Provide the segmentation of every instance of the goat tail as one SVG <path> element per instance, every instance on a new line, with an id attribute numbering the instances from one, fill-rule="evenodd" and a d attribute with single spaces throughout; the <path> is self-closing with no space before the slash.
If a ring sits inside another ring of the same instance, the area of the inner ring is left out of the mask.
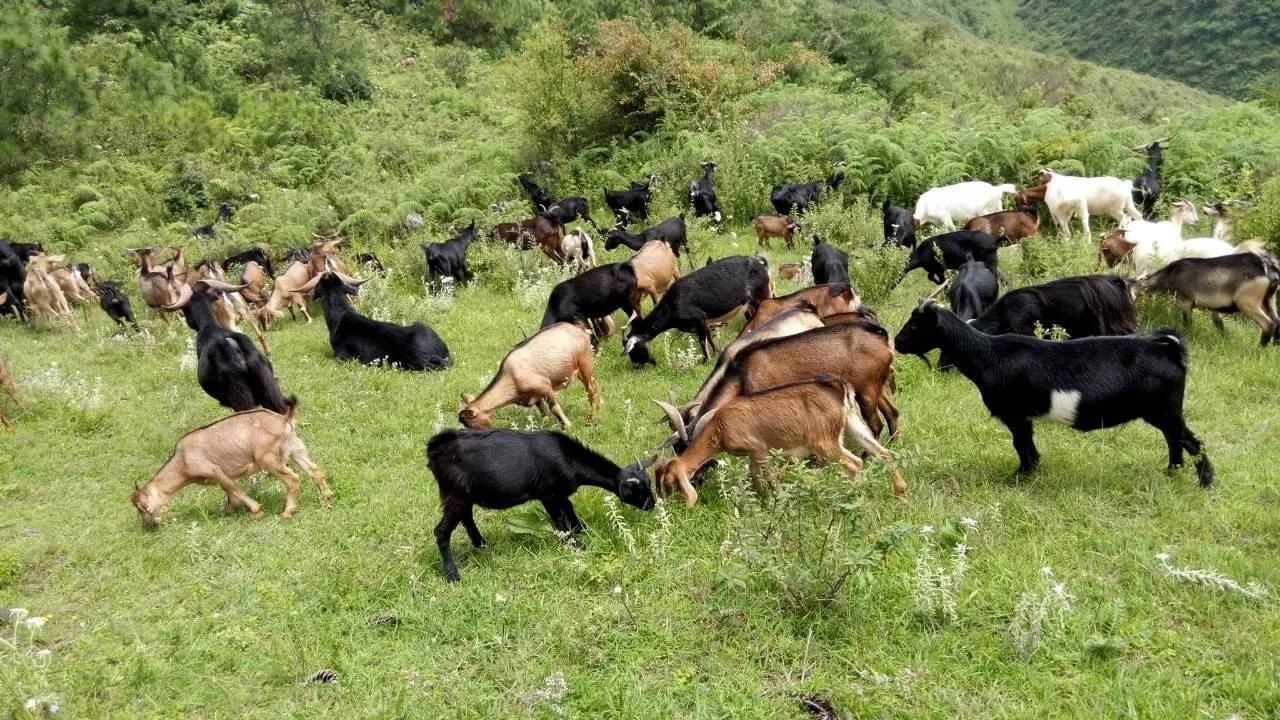
<path id="1" fill-rule="evenodd" d="M 1004 194 L 1009 194 L 1016 193 L 1018 188 L 1013 184 L 1006 183 L 995 186 L 995 188 L 999 193 Z"/>
<path id="2" fill-rule="evenodd" d="M 285 412 L 284 417 L 286 423 L 290 423 L 296 415 L 298 400 L 296 395 L 289 395 L 284 401 Z"/>
<path id="3" fill-rule="evenodd" d="M 1188 350 L 1181 334 L 1170 328 L 1159 328 L 1150 335 L 1152 340 L 1166 348 L 1174 354 L 1182 367 L 1185 368 L 1188 360 Z"/>

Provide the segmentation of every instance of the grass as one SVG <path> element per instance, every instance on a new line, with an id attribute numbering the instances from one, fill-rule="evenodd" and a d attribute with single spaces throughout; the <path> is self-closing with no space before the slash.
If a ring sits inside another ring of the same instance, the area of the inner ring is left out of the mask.
<path id="1" fill-rule="evenodd" d="M 1201 315 L 1189 335 L 1192 360 L 1186 415 L 1218 468 L 1218 484 L 1203 491 L 1190 470 L 1166 477 L 1164 444 L 1155 430 L 1140 424 L 1084 435 L 1056 426 L 1038 426 L 1043 469 L 1025 482 L 1011 480 L 1016 461 L 1006 430 L 987 415 L 971 382 L 904 356 L 897 362 L 904 433 L 893 447 L 911 487 L 907 500 L 893 498 L 886 473 L 875 464 L 851 487 L 834 468 L 789 467 L 787 485 L 807 491 L 767 508 L 741 496 L 746 466 L 737 460 L 713 477 L 696 510 L 672 505 L 668 529 L 655 514 L 621 509 L 632 550 L 595 489 L 583 490 L 574 503 L 590 529 L 580 549 L 560 543 L 539 507 L 477 514 L 490 547 L 477 552 L 455 534 L 462 583 L 445 584 L 431 534 L 439 502 L 423 456 L 426 437 L 453 424 L 460 392 L 481 389 L 504 354 L 541 316 L 537 287 L 514 293 L 483 284 L 460 290 L 452 303 L 423 301 L 413 289 L 421 254 L 408 245 L 379 251 L 404 273 L 366 299 L 366 313 L 424 317 L 448 340 L 457 365 L 440 374 L 412 374 L 335 362 L 321 324 L 283 323 L 271 336 L 277 372 L 286 391 L 300 396 L 301 434 L 338 493 L 327 509 L 307 484 L 295 519 L 222 516 L 219 490 L 192 487 L 179 494 L 161 530 L 145 530 L 126 497 L 164 462 L 181 433 L 225 414 L 195 383 L 185 325 L 147 319 L 145 336 L 120 336 L 97 311 L 81 332 L 0 324 L 0 345 L 27 403 L 14 433 L 0 433 L 0 604 L 50 618 L 39 632 L 0 626 L 0 712 L 25 717 L 25 699 L 55 697 L 68 717 L 173 718 L 805 717 L 798 699 L 809 692 L 827 698 L 848 717 L 922 718 L 1129 717 L 1271 718 L 1280 715 L 1280 620 L 1275 603 L 1171 578 L 1156 557 L 1280 589 L 1275 468 L 1280 458 L 1277 349 L 1259 349 L 1254 326 L 1232 321 L 1220 336 Z M 708 367 L 682 367 L 693 341 L 667 335 L 657 343 L 659 368 L 633 371 L 612 340 L 599 351 L 596 369 L 606 402 L 598 424 L 586 423 L 586 397 L 577 384 L 560 395 L 578 438 L 626 463 L 663 439 L 650 398 L 692 394 Z M 921 615 L 912 593 L 918 555 L 946 564 L 940 537 L 965 516 L 977 521 L 966 533 L 967 569 L 955 591 L 956 620 Z M 1045 566 L 1073 597 L 1070 611 L 1043 621 L 1030 654 L 1018 610 L 1024 593 L 1046 593 Z M 807 576 L 846 566 L 858 568 L 831 601 L 794 602 Z M 914 276 L 875 307 L 896 328 L 928 287 Z M 272 513 L 284 505 L 280 483 L 259 477 L 248 490 Z M 551 428 L 530 409 L 506 409 L 495 416 L 502 426 Z M 697 257 L 734 252 L 730 238 L 701 235 Z M 1175 318 L 1166 306 L 1144 304 L 1145 324 L 1168 324 Z M 847 531 L 827 533 L 827 513 L 853 507 Z M 336 686 L 303 682 L 322 667 L 339 673 Z M 816 537 L 827 539 L 821 561 L 801 544 Z M 883 559 L 867 551 L 885 537 Z M 736 252 L 750 251 L 743 228 Z M 774 251 L 774 263 L 801 255 Z M 1070 262 L 1088 263 L 1082 247 Z"/>

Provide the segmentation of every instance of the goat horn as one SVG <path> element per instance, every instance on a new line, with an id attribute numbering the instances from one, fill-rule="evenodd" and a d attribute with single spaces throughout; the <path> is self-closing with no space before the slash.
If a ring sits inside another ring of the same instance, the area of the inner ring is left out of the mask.
<path id="1" fill-rule="evenodd" d="M 313 290 L 321 279 L 322 275 L 317 274 L 306 283 L 290 291 L 294 293 L 307 293 Z"/>
<path id="2" fill-rule="evenodd" d="M 248 287 L 248 284 L 234 285 L 215 278 L 205 278 L 201 281 L 212 288 L 224 292 L 238 292 Z"/>
<path id="3" fill-rule="evenodd" d="M 193 295 L 193 292 L 190 286 L 184 284 L 179 287 L 179 297 L 177 301 L 169 305 L 162 306 L 163 309 L 171 311 L 179 310 L 188 304 Z"/>
<path id="4" fill-rule="evenodd" d="M 678 435 L 681 440 L 687 442 L 688 437 L 683 420 L 677 408 L 670 404 L 657 400 L 652 401 L 661 408 L 665 414 L 671 427 Z"/>
<path id="5" fill-rule="evenodd" d="M 359 287 L 369 281 L 369 279 L 356 279 L 341 272 L 335 269 L 332 272 L 337 276 L 345 283 L 354 287 Z"/>

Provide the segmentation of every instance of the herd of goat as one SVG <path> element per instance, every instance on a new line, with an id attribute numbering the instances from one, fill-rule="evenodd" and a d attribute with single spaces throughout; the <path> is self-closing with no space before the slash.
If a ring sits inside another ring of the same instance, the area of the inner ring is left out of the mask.
<path id="1" fill-rule="evenodd" d="M 1034 187 L 968 182 L 927 190 L 910 209 L 883 203 L 884 242 L 911 248 L 902 276 L 921 268 L 937 287 L 893 336 L 850 283 L 848 254 L 815 235 L 808 265 L 784 264 L 777 273 L 786 278 L 812 277 L 812 286 L 777 297 L 768 261 L 760 256 L 731 256 L 692 266 L 683 214 L 631 233 L 632 224 L 647 225 L 654 178 L 603 195 L 617 223 L 604 234 L 604 249 L 629 248 L 627 261 L 598 264 L 592 236 L 577 220 L 599 231 L 584 197 L 557 198 L 527 175 L 518 176 L 536 215 L 480 232 L 474 222 L 448 241 L 423 245 L 428 282 L 469 283 L 468 249 L 480 236 L 539 251 L 579 272 L 552 289 L 539 330 L 508 351 L 489 385 L 461 399 L 458 430 L 440 431 L 427 444 L 428 465 L 440 488 L 442 519 L 434 532 L 447 579 L 459 579 L 449 540 L 460 523 L 476 547 L 483 545 L 472 507 L 505 508 L 534 500 L 542 502 L 557 530 L 572 534 L 582 529 L 569 497 L 583 484 L 605 488 L 636 508 L 651 509 L 657 496 L 679 494 L 692 507 L 709 460 L 721 453 L 747 457 L 757 492 L 768 493 L 777 477 L 766 465 L 771 452 L 826 458 L 854 478 L 865 464 L 846 442 L 886 465 L 895 495 L 905 494 L 907 485 L 886 445 L 899 431 L 894 357 L 940 349 L 939 368 L 955 368 L 977 386 L 987 409 L 1010 430 L 1022 474 L 1037 468 L 1033 421 L 1049 419 L 1086 432 L 1141 419 L 1163 433 L 1171 469 L 1191 454 L 1202 486 L 1214 480 L 1209 456 L 1182 416 L 1188 363 L 1185 341 L 1171 330 L 1138 336 L 1135 298 L 1146 291 L 1173 294 L 1189 323 L 1193 308 L 1207 309 L 1221 328 L 1221 314 L 1241 312 L 1259 325 L 1263 345 L 1280 340 L 1280 264 L 1256 242 L 1230 244 L 1230 202 L 1203 208 L 1217 223 L 1210 238 L 1182 238 L 1183 226 L 1199 221 L 1194 204 L 1174 202 L 1170 220 L 1153 221 L 1164 139 L 1144 147 L 1150 168 L 1135 181 L 1041 171 Z M 281 273 L 262 247 L 188 267 L 182 246 L 161 261 L 153 248 L 132 249 L 138 297 L 161 318 L 180 311 L 196 337 L 197 377 L 203 390 L 235 414 L 182 436 L 172 457 L 131 499 L 146 524 L 157 525 L 174 494 L 190 482 L 222 487 L 229 509 L 264 513 L 235 481 L 253 471 L 271 472 L 287 486 L 283 518 L 295 513 L 299 488 L 291 461 L 315 481 L 325 502 L 333 493 L 295 431 L 296 400 L 282 392 L 273 370 L 266 333 L 287 314 L 311 321 L 308 300 L 319 301 L 335 357 L 411 370 L 443 370 L 452 364 L 445 340 L 422 321 L 404 327 L 366 317 L 351 303 L 363 281 L 350 275 L 335 233 L 285 254 Z M 620 310 L 629 318 L 621 333 L 622 350 L 637 369 L 657 362 L 650 344 L 669 329 L 696 335 L 703 359 L 716 361 L 705 382 L 687 403 L 657 401 L 671 427 L 669 456 L 619 466 L 564 434 L 493 429 L 493 413 L 508 405 L 535 406 L 567 430 L 572 424 L 555 395 L 576 379 L 583 383 L 593 417 L 603 404 L 593 369 L 595 349 L 618 330 L 612 317 Z M 33 244 L 0 242 L 0 313 L 28 322 L 77 321 L 75 308 L 97 303 L 119 325 L 138 326 L 124 286 Z M 1065 278 L 1000 294 L 998 248 L 1038 233 L 1041 203 L 1063 237 L 1077 219 L 1088 238 L 1090 215 L 1111 216 L 1118 228 L 1103 237 L 1098 258 L 1112 266 L 1131 262 L 1137 277 L 1104 274 Z M 778 214 L 752 218 L 761 248 L 776 236 L 791 247 L 804 228 L 804 213 L 844 179 L 838 167 L 831 177 L 774 187 L 769 200 Z M 689 187 L 689 208 L 716 226 L 724 221 L 715 192 L 714 162 Z M 740 315 L 748 319 L 736 339 L 718 350 L 714 330 Z M 194 238 L 212 238 L 236 210 L 223 202 L 213 223 L 193 230 Z M 0 384 L 17 404 L 20 400 L 0 358 Z M 381 261 L 367 253 L 356 258 L 362 268 L 381 268 Z M 1046 328 L 1061 328 L 1069 340 L 1042 340 Z M 917 230 L 936 225 L 944 232 L 918 241 Z"/>

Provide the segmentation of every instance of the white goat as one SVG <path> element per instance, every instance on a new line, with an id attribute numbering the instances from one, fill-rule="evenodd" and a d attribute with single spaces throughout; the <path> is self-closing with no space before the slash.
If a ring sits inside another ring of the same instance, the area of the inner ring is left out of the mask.
<path id="1" fill-rule="evenodd" d="M 962 224 L 975 217 L 1003 210 L 1003 194 L 1016 192 L 1016 187 L 1011 184 L 994 185 L 980 181 L 972 181 L 929 189 L 917 200 L 913 216 L 917 226 L 926 223 L 941 224 L 948 232 L 956 230 L 956 224 Z"/>
<path id="2" fill-rule="evenodd" d="M 565 258 L 566 264 L 574 265 L 581 268 L 588 268 L 596 266 L 596 260 L 592 238 L 580 227 L 562 236 L 561 245 L 561 250 Z"/>
<path id="3" fill-rule="evenodd" d="M 1189 257 L 1205 258 L 1235 253 L 1235 247 L 1223 241 L 1210 238 L 1182 239 L 1183 224 L 1196 224 L 1199 220 L 1193 204 L 1186 200 L 1174 202 L 1169 220 L 1156 222 L 1137 220 L 1128 223 L 1123 229 L 1124 238 L 1133 245 L 1133 258 L 1136 272 L 1141 276 L 1154 271 L 1173 261 Z"/>
<path id="4" fill-rule="evenodd" d="M 1058 174 L 1049 169 L 1041 171 L 1041 180 L 1047 183 L 1045 202 L 1049 209 L 1059 233 L 1070 234 L 1069 223 L 1074 216 L 1080 218 L 1086 238 L 1091 236 L 1089 221 L 1090 215 L 1108 215 L 1121 227 L 1127 227 L 1129 222 L 1143 218 L 1133 202 L 1133 183 L 1112 176 L 1084 177 Z"/>

